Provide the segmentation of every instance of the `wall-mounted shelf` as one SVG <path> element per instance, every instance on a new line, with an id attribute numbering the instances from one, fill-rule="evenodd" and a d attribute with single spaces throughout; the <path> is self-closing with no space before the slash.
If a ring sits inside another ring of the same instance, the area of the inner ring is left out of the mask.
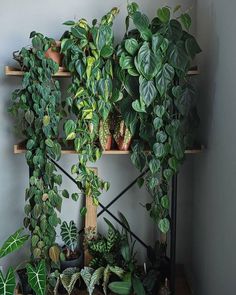
<path id="1" fill-rule="evenodd" d="M 24 75 L 24 71 L 21 70 L 17 68 L 8 66 L 5 66 L 5 75 L 8 76 L 22 77 Z M 59 67 L 59 71 L 53 76 L 56 77 L 63 77 L 67 78 L 71 77 L 71 73 L 67 71 L 66 70 L 64 67 Z M 193 67 L 188 73 L 189 76 L 194 76 L 199 74 L 199 71 L 197 67 Z"/>
<path id="2" fill-rule="evenodd" d="M 22 142 L 18 144 L 15 144 L 14 147 L 14 154 L 21 154 L 26 152 L 25 142 Z M 103 151 L 103 154 L 106 155 L 125 155 L 130 154 L 130 151 L 111 150 L 109 151 Z M 199 146 L 194 148 L 188 149 L 185 152 L 185 154 L 196 154 L 201 153 L 204 148 L 203 146 Z M 63 148 L 62 146 L 62 150 L 61 153 L 66 155 L 67 154 L 78 154 L 73 148 L 65 147 Z"/>

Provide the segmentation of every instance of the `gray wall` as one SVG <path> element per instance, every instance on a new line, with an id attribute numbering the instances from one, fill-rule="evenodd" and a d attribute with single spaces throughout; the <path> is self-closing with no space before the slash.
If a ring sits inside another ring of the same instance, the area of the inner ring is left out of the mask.
<path id="1" fill-rule="evenodd" d="M 199 60 L 201 70 L 199 107 L 202 123 L 200 135 L 207 148 L 202 155 L 194 159 L 194 195 L 193 218 L 193 263 L 194 287 L 196 295 L 208 295 L 235 294 L 236 286 L 235 274 L 236 264 L 235 252 L 236 246 L 235 212 L 236 204 L 235 194 L 236 190 L 236 183 L 235 178 L 236 172 L 235 149 L 235 114 L 236 106 L 235 75 L 236 61 L 235 54 L 236 50 L 235 35 L 236 25 L 235 18 L 236 0 L 227 1 L 217 0 L 197 0 L 197 33 L 203 52 Z"/>
<path id="2" fill-rule="evenodd" d="M 13 123 L 7 111 L 12 91 L 20 85 L 19 78 L 4 77 L 4 65 L 15 65 L 11 58 L 13 51 L 29 44 L 29 33 L 33 30 L 41 32 L 56 39 L 60 37 L 65 28 L 61 25 L 65 20 L 83 17 L 89 19 L 101 17 L 104 13 L 114 6 L 118 6 L 121 12 L 116 21 L 114 27 L 117 40 L 123 37 L 126 1 L 110 0 L 102 0 L 98 1 L 92 0 L 81 1 L 75 0 L 45 0 L 41 1 L 25 0 L 18 1 L 8 0 L 1 0 L 0 7 L 0 90 L 1 95 L 0 104 L 0 161 L 1 165 L 0 174 L 0 242 L 22 225 L 24 200 L 24 191 L 28 181 L 28 172 L 23 155 L 13 155 L 13 145 L 16 141 L 17 135 L 13 133 Z M 179 191 L 179 206 L 180 204 L 178 223 L 178 261 L 189 263 L 191 251 L 190 245 L 192 184 L 192 161 L 189 157 L 181 172 Z M 145 203 L 149 198 L 148 193 L 135 187 L 113 207 L 112 212 L 117 213 L 117 210 L 122 210 L 126 215 L 134 231 L 149 243 L 155 239 L 156 231 L 147 213 L 138 203 Z M 99 175 L 112 182 L 110 191 L 102 196 L 102 201 L 106 203 L 126 186 L 138 173 L 131 164 L 128 156 L 105 156 L 98 162 Z M 76 203 L 66 199 L 62 213 L 62 218 L 67 220 L 76 219 L 79 225 L 81 221 L 77 212 L 81 202 Z M 159 2 L 142 0 L 138 1 L 143 11 L 151 17 L 156 13 L 157 5 L 166 4 L 166 1 Z M 193 7 L 192 12 L 194 16 L 194 1 L 190 0 L 173 1 L 167 3 L 173 6 L 182 2 L 184 8 Z M 63 156 L 61 162 L 68 171 L 77 157 Z M 12 255 L 0 264 L 15 263 L 23 258 L 18 255 Z M 64 177 L 64 184 L 71 192 L 77 189 Z M 140 260 L 144 262 L 145 256 L 144 252 L 137 242 L 137 246 L 140 251 Z M 104 225 L 99 218 L 99 229 L 104 230 Z M 29 250 L 23 249 L 22 255 Z"/>

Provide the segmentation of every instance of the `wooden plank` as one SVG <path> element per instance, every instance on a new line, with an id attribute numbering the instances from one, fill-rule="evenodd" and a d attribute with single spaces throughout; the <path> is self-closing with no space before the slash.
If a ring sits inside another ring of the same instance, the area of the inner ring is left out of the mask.
<path id="1" fill-rule="evenodd" d="M 17 77 L 18 76 L 20 77 L 24 75 L 24 71 L 21 70 L 17 68 L 8 66 L 5 66 L 5 75 L 8 76 L 13 76 Z M 56 77 L 71 77 L 71 73 L 67 71 L 66 70 L 64 67 L 60 67 L 58 72 L 53 76 Z M 193 68 L 189 70 L 188 75 L 191 76 L 199 75 L 199 72 L 197 67 L 193 67 Z"/>
<path id="2" fill-rule="evenodd" d="M 7 66 L 5 66 L 5 75 L 8 76 L 15 76 L 15 77 L 19 76 L 19 77 L 24 75 L 24 71 L 21 70 L 13 67 Z M 70 72 L 66 71 L 67 70 L 63 67 L 59 67 L 59 71 L 53 76 L 56 77 L 69 77 L 67 78 L 71 77 L 71 76 Z"/>
<path id="3" fill-rule="evenodd" d="M 96 231 L 97 231 L 97 206 L 94 205 L 92 196 L 86 196 L 85 200 L 87 212 L 85 216 L 85 233 L 87 229 L 92 229 Z M 88 266 L 92 258 L 87 249 L 85 249 L 84 256 L 84 265 L 87 266 Z M 98 169 L 96 168 L 91 168 L 97 175 L 98 173 Z"/>
<path id="4" fill-rule="evenodd" d="M 26 152 L 25 144 L 21 142 L 22 143 L 16 144 L 14 146 L 14 150 L 13 148 L 14 154 L 21 154 Z M 111 150 L 109 151 L 103 151 L 103 155 L 125 155 L 130 154 L 130 151 Z M 204 150 L 204 146 L 202 145 L 196 148 L 188 149 L 185 152 L 185 154 L 196 154 L 200 153 Z M 77 154 L 79 153 L 70 148 L 63 148 L 63 146 L 61 152 L 64 155 L 73 154 Z"/>

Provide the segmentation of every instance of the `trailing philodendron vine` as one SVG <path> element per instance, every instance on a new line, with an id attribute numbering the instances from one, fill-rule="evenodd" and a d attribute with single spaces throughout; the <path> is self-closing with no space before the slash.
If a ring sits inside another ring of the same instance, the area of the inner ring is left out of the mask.
<path id="1" fill-rule="evenodd" d="M 109 133 L 109 126 L 107 126 L 109 115 L 112 109 L 113 103 L 121 98 L 121 93 L 113 84 L 113 57 L 114 51 L 112 26 L 114 18 L 118 12 L 118 8 L 114 8 L 97 23 L 97 20 L 93 20 L 92 25 L 89 25 L 87 21 L 82 19 L 77 22 L 69 21 L 64 24 L 70 25 L 70 31 L 66 32 L 62 40 L 62 52 L 65 56 L 64 60 L 66 67 L 72 74 L 72 83 L 69 89 L 70 97 L 67 98 L 66 105 L 70 115 L 70 119 L 65 122 L 64 129 L 67 141 L 73 140 L 75 149 L 78 153 L 78 163 L 72 166 L 72 173 L 76 174 L 79 188 L 88 196 L 92 196 L 95 203 L 98 203 L 97 199 L 103 189 L 108 190 L 108 183 L 101 180 L 92 170 L 87 167 L 87 163 L 97 161 L 101 156 L 102 150 L 98 143 L 98 138 L 106 137 Z M 105 146 L 105 140 L 101 139 L 102 146 Z"/>
<path id="2" fill-rule="evenodd" d="M 150 22 L 147 16 L 138 11 L 138 6 L 135 2 L 128 6 L 129 13 L 126 23 L 133 22 L 135 29 L 127 32 L 117 51 L 119 66 L 117 70 L 119 78 L 122 82 L 124 89 L 124 97 L 120 104 L 122 115 L 127 125 L 137 140 L 133 142 L 131 160 L 141 170 L 148 166 L 150 170 L 145 179 L 146 186 L 153 198 L 152 203 L 147 204 L 146 207 L 162 232 L 166 233 L 169 228 L 169 202 L 168 193 L 169 183 L 173 175 L 177 173 L 184 158 L 184 153 L 190 138 L 188 119 L 193 107 L 192 99 L 190 95 L 193 91 L 189 84 L 188 73 L 193 58 L 201 51 L 194 37 L 188 32 L 191 25 L 191 18 L 186 12 L 180 12 L 178 18 L 172 18 L 172 11 L 167 7 L 158 9 L 156 17 Z M 181 9 L 179 5 L 173 12 L 178 13 Z"/>
<path id="3" fill-rule="evenodd" d="M 17 90 L 13 94 L 13 102 L 10 110 L 19 120 L 22 124 L 23 133 L 26 139 L 26 158 L 30 173 L 30 182 L 29 186 L 26 190 L 26 200 L 24 225 L 31 230 L 31 238 L 32 258 L 35 260 L 45 258 L 47 263 L 55 266 L 55 258 L 59 255 L 54 255 L 58 250 L 54 244 L 56 236 L 55 227 L 61 222 L 57 215 L 61 208 L 62 200 L 58 187 L 62 181 L 62 177 L 56 173 L 56 168 L 49 158 L 59 160 L 61 153 L 61 147 L 58 141 L 60 114 L 60 103 L 61 95 L 59 82 L 51 78 L 58 70 L 58 65 L 52 60 L 45 57 L 45 53 L 52 45 L 54 41 L 38 33 L 31 33 L 32 43 L 32 47 L 22 49 L 17 58 L 24 72 L 22 83 L 22 88 Z M 52 258 L 50 254 L 53 254 Z"/>

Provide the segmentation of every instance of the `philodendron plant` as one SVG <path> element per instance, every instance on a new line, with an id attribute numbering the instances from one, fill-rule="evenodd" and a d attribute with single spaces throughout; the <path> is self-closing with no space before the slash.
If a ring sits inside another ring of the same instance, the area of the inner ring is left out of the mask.
<path id="1" fill-rule="evenodd" d="M 193 108 L 192 98 L 188 95 L 192 93 L 192 88 L 189 84 L 188 73 L 192 60 L 201 51 L 195 39 L 189 32 L 191 24 L 191 17 L 186 13 L 181 11 L 180 5 L 173 11 L 174 15 L 178 14 L 176 18 L 172 17 L 172 10 L 168 7 L 164 7 L 157 10 L 157 16 L 150 22 L 148 17 L 140 12 L 136 3 L 132 3 L 128 7 L 129 14 L 126 23 L 133 22 L 135 29 L 127 32 L 117 51 L 119 66 L 117 72 L 124 88 L 124 97 L 120 104 L 121 111 L 126 124 L 137 140 L 133 141 L 131 158 L 136 167 L 142 170 L 146 167 L 150 168 L 145 180 L 146 185 L 153 198 L 152 203 L 147 204 L 146 208 L 163 233 L 169 231 L 169 202 L 168 193 L 169 183 L 173 175 L 177 173 L 184 158 L 185 149 L 189 143 L 190 137 L 187 120 Z"/>
<path id="2" fill-rule="evenodd" d="M 64 126 L 64 129 L 67 141 L 73 140 L 75 150 L 78 152 L 78 163 L 72 166 L 72 173 L 77 175 L 77 180 L 79 188 L 88 196 L 92 196 L 95 203 L 99 203 L 97 199 L 103 189 L 108 190 L 108 183 L 101 180 L 92 170 L 87 167 L 87 163 L 97 161 L 101 156 L 102 150 L 98 143 L 100 121 L 103 122 L 102 126 L 106 123 L 112 108 L 112 103 L 120 99 L 120 91 L 113 87 L 113 56 L 114 50 L 112 24 L 119 9 L 115 8 L 103 17 L 99 24 L 95 19 L 90 26 L 87 21 L 82 19 L 77 22 L 71 21 L 64 23 L 70 26 L 70 31 L 65 33 L 61 43 L 62 52 L 65 56 L 64 61 L 66 67 L 72 74 L 72 83 L 69 89 L 70 96 L 67 98 L 66 103 L 69 113 L 73 119 L 67 120 Z M 101 137 L 103 131 L 100 130 Z"/>
<path id="3" fill-rule="evenodd" d="M 32 258 L 36 260 L 45 259 L 47 264 L 54 264 L 53 258 L 48 254 L 55 253 L 55 246 L 54 246 L 56 235 L 55 227 L 61 222 L 56 213 L 61 210 L 62 199 L 58 186 L 62 181 L 62 177 L 56 173 L 56 166 L 50 161 L 50 157 L 57 160 L 61 157 L 61 147 L 58 141 L 60 114 L 60 99 L 61 95 L 59 82 L 51 78 L 58 70 L 58 64 L 52 60 L 45 57 L 45 53 L 51 45 L 52 40 L 38 33 L 31 32 L 32 43 L 32 47 L 22 49 L 17 58 L 24 72 L 21 89 L 17 89 L 13 94 L 13 102 L 10 110 L 14 115 L 18 117 L 22 125 L 23 134 L 26 140 L 26 158 L 30 173 L 30 182 L 29 186 L 26 190 L 26 200 L 24 225 L 31 230 L 31 238 Z"/>

